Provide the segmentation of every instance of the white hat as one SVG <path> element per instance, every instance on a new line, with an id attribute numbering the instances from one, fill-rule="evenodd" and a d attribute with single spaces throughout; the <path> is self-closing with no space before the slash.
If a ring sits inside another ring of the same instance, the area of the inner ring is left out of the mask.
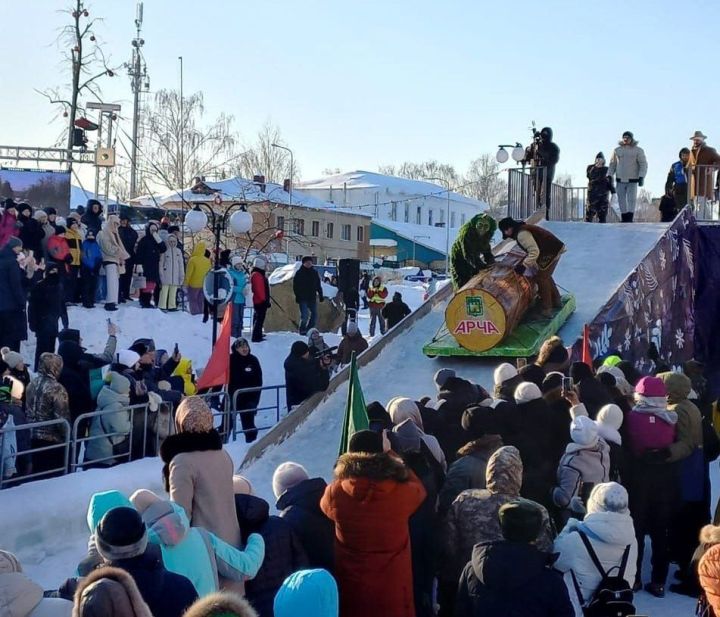
<path id="1" fill-rule="evenodd" d="M 518 376 L 518 372 L 516 368 L 512 365 L 508 363 L 503 363 L 496 368 L 494 372 L 494 385 L 500 385 L 505 382 Z"/>
<path id="2" fill-rule="evenodd" d="M 576 416 L 572 421 L 570 427 L 570 433 L 572 441 L 577 444 L 583 446 L 591 446 L 598 442 L 598 427 L 595 421 L 586 416 Z"/>
<path id="3" fill-rule="evenodd" d="M 140 358 L 139 354 L 131 350 L 125 349 L 117 352 L 115 357 L 116 363 L 130 368 L 134 366 L 139 362 Z"/>
<path id="4" fill-rule="evenodd" d="M 242 264 L 242 258 L 238 255 L 236 255 L 231 258 L 231 264 L 233 267 L 237 265 Z"/>
<path id="5" fill-rule="evenodd" d="M 12 350 L 8 347 L 3 347 L 0 350 L 0 355 L 2 356 L 2 360 L 12 369 L 15 369 L 24 366 L 24 361 L 23 356 L 19 353 Z"/>
<path id="6" fill-rule="evenodd" d="M 622 425 L 624 417 L 623 418 L 623 413 L 619 406 L 613 404 L 609 404 L 602 407 L 599 411 L 596 418 L 597 423 L 609 426 L 618 431 Z"/>
<path id="7" fill-rule="evenodd" d="M 277 499 L 284 493 L 298 484 L 303 481 L 309 479 L 309 475 L 307 471 L 302 465 L 292 462 L 285 462 L 278 466 L 273 475 L 272 480 L 273 493 Z"/>
<path id="8" fill-rule="evenodd" d="M 588 500 L 586 509 L 588 514 L 603 512 L 613 512 L 623 514 L 629 514 L 628 501 L 629 500 L 627 490 L 621 485 L 615 482 L 608 482 L 595 485 Z"/>
<path id="9" fill-rule="evenodd" d="M 413 400 L 405 397 L 395 397 L 387 403 L 386 408 L 393 424 L 397 426 L 406 420 L 410 418 L 418 428 L 423 429 L 423 424 L 421 415 L 417 405 Z"/>
<path id="10" fill-rule="evenodd" d="M 519 404 L 526 403 L 542 398 L 542 393 L 540 389 L 536 384 L 529 382 L 521 382 L 515 390 L 514 395 L 515 402 Z"/>
<path id="11" fill-rule="evenodd" d="M 253 262 L 253 267 L 256 268 L 261 269 L 265 269 L 266 265 L 266 263 L 264 259 L 260 257 L 256 257 Z"/>

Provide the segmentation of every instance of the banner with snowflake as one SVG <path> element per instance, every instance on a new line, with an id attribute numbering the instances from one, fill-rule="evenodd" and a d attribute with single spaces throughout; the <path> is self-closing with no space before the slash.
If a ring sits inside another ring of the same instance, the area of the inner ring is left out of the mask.
<path id="1" fill-rule="evenodd" d="M 590 336 L 593 358 L 617 353 L 625 360 L 633 362 L 637 369 L 644 372 L 652 370 L 653 365 L 647 356 L 650 343 L 655 343 L 663 360 L 674 368 L 679 368 L 683 362 L 693 357 L 694 350 L 696 269 L 695 261 L 698 232 L 697 223 L 687 207 L 657 243 L 625 280 L 590 324 Z"/>

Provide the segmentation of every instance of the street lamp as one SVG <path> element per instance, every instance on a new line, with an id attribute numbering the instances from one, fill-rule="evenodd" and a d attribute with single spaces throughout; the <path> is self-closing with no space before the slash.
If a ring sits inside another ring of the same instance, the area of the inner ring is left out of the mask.
<path id="1" fill-rule="evenodd" d="M 289 205 L 292 206 L 293 183 L 294 169 L 294 159 L 292 150 L 289 148 L 272 142 L 271 147 L 281 149 L 287 151 L 290 155 L 290 178 Z"/>
<path id="2" fill-rule="evenodd" d="M 499 147 L 496 157 L 497 162 L 504 164 L 509 159 L 506 148 L 511 149 L 511 156 L 514 161 L 518 163 L 524 159 L 525 155 L 525 151 L 522 145 L 518 141 L 514 146 L 506 144 L 497 146 Z"/>
<path id="3" fill-rule="evenodd" d="M 447 212 L 445 225 L 446 229 L 446 247 L 445 274 L 449 276 L 449 248 L 450 226 L 450 184 L 449 180 L 436 177 L 429 177 L 424 180 L 436 181 L 445 184 L 447 189 Z"/>
<path id="4" fill-rule="evenodd" d="M 223 213 L 216 213 L 208 203 L 198 202 L 185 216 L 184 223 L 192 234 L 196 234 L 208 227 L 213 234 L 215 241 L 215 261 L 213 271 L 213 313 L 212 344 L 214 348 L 217 337 L 218 280 L 223 269 L 219 267 L 220 243 L 221 237 L 228 229 L 235 235 L 251 231 L 253 221 L 252 215 L 247 212 L 247 203 L 233 202 Z M 215 205 L 220 205 L 223 201 L 217 195 Z"/>
<path id="5" fill-rule="evenodd" d="M 416 239 L 428 239 L 431 237 L 427 235 L 413 235 L 413 265 L 415 264 L 416 258 Z"/>

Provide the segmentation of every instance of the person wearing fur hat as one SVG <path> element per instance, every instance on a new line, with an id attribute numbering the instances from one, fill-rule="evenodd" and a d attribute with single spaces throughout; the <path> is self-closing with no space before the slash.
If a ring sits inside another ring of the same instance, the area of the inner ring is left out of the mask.
<path id="1" fill-rule="evenodd" d="M 289 576 L 283 583 L 274 600 L 274 617 L 339 617 L 339 600 L 337 584 L 331 574 L 326 569 L 311 569 L 309 570 L 301 570 Z"/>
<path id="2" fill-rule="evenodd" d="M 720 527 L 713 525 L 707 525 L 700 531 L 700 543 L 693 559 L 695 563 L 695 571 L 698 577 L 698 582 L 701 589 L 699 609 L 710 606 L 715 615 L 720 614 Z M 707 614 L 699 610 L 697 614 Z"/>
<path id="3" fill-rule="evenodd" d="M 615 573 L 625 559 L 626 563 L 622 576 L 631 587 L 634 583 L 636 570 L 637 548 L 638 546 L 628 504 L 628 493 L 623 486 L 615 482 L 596 484 L 586 502 L 586 513 L 583 519 L 570 518 L 554 542 L 553 552 L 559 554 L 553 568 L 563 573 L 569 595 L 575 606 L 575 617 L 583 617 L 582 609 L 592 597 L 601 581 L 601 574 L 593 562 L 580 533 L 584 535 L 605 571 Z"/>
<path id="4" fill-rule="evenodd" d="M 539 366 L 548 374 L 552 372 L 558 372 L 566 374 L 570 366 L 571 360 L 571 356 L 560 337 L 555 335 L 543 342 L 535 362 Z"/>
<path id="5" fill-rule="evenodd" d="M 205 278 L 212 267 L 210 259 L 205 255 L 207 246 L 204 242 L 199 241 L 194 247 L 186 269 L 184 280 L 184 284 L 188 300 L 188 307 L 191 315 L 197 315 L 203 313 L 203 286 Z"/>
<path id="6" fill-rule="evenodd" d="M 167 251 L 167 245 L 159 234 L 159 224 L 155 221 L 150 221 L 146 227 L 144 236 L 139 240 L 135 254 L 136 270 L 146 278 L 146 286 L 140 290 L 140 308 L 153 308 L 152 301 L 153 295 L 160 282 L 160 256 Z"/>
<path id="7" fill-rule="evenodd" d="M 20 230 L 18 223 L 18 208 L 16 202 L 10 198 L 4 200 L 0 214 L 0 248 L 4 247 L 11 237 L 18 237 Z"/>
<path id="8" fill-rule="evenodd" d="M 554 430 L 555 423 L 552 412 L 542 396 L 539 386 L 529 382 L 523 382 L 516 388 L 514 396 L 516 405 L 514 417 L 515 423 L 507 438 L 503 438 L 504 443 L 517 447 L 523 460 L 524 470 L 522 496 L 531 499 L 548 507 L 552 506 L 551 489 L 554 484 L 558 461 L 553 459 L 557 452 Z"/>
<path id="9" fill-rule="evenodd" d="M 228 591 L 222 591 L 205 597 L 198 600 L 189 608 L 184 617 L 258 617 L 258 614 L 251 604 L 244 598 L 236 593 Z"/>
<path id="10" fill-rule="evenodd" d="M 306 469 L 301 465 L 291 462 L 285 462 L 278 466 L 273 474 L 272 483 L 273 492 L 277 501 L 276 508 L 280 511 L 280 515 L 290 526 L 302 545 L 307 556 L 309 568 L 323 568 L 331 572 L 334 570 L 334 524 L 325 515 L 320 508 L 320 502 L 327 485 L 323 478 L 310 478 Z"/>
<path id="11" fill-rule="evenodd" d="M 80 583 L 76 592 L 72 612 L 73 617 L 153 617 L 151 610 L 143 599 L 132 576 L 122 569 L 105 566 L 95 571 Z"/>
<path id="12" fill-rule="evenodd" d="M 263 331 L 264 323 L 267 311 L 271 308 L 271 299 L 269 282 L 266 273 L 266 263 L 264 259 L 260 257 L 256 257 L 253 262 L 253 265 L 250 277 L 250 283 L 252 292 L 253 306 L 253 325 L 251 338 L 252 342 L 262 342 L 265 338 Z"/>
<path id="13" fill-rule="evenodd" d="M 88 199 L 85 211 L 82 215 L 81 222 L 86 227 L 86 231 L 92 231 L 95 238 L 101 230 L 103 222 L 103 208 L 101 203 L 95 199 Z"/>
<path id="14" fill-rule="evenodd" d="M 349 452 L 340 456 L 335 466 L 333 482 L 327 486 L 320 504 L 322 510 L 335 525 L 335 573 L 340 593 L 340 614 L 344 617 L 366 617 L 373 614 L 397 617 L 414 617 L 413 581 L 408 520 L 425 499 L 426 493 L 419 479 L 399 458 L 390 452 L 390 445 L 385 436 L 372 431 L 361 431 L 350 437 Z"/>
<path id="15" fill-rule="evenodd" d="M 329 381 L 329 371 L 320 364 L 317 359 L 311 356 L 308 345 L 302 341 L 296 341 L 292 344 L 290 352 L 284 363 L 286 390 L 286 397 L 288 409 L 300 404 L 315 393 L 327 389 Z"/>
<path id="16" fill-rule="evenodd" d="M 257 430 L 255 426 L 255 419 L 262 391 L 244 392 L 234 395 L 238 390 L 263 387 L 263 375 L 261 366 L 257 357 L 252 354 L 249 342 L 244 338 L 238 338 L 232 345 L 229 368 L 228 392 L 233 402 L 233 408 L 239 411 L 243 434 L 247 443 L 253 442 L 257 437 Z"/>
<path id="17" fill-rule="evenodd" d="M 95 542 L 97 550 L 106 565 L 125 571 L 131 576 L 154 617 L 181 617 L 187 609 L 198 597 L 196 590 L 187 578 L 169 571 L 164 567 L 160 548 L 156 545 L 148 543 L 148 534 L 147 529 L 139 513 L 132 507 L 121 506 L 109 510 L 102 518 L 95 531 Z M 87 580 L 94 580 L 93 573 L 80 584 L 76 593 L 81 595 Z"/>
<path id="18" fill-rule="evenodd" d="M 455 610 L 455 615 L 474 617 L 499 617 L 509 615 L 522 615 L 528 617 L 573 617 L 574 611 L 566 588 L 560 575 L 551 568 L 555 557 L 540 551 L 535 542 L 543 526 L 543 508 L 532 501 L 518 499 L 502 505 L 496 515 L 502 535 L 496 541 L 482 542 L 473 547 L 471 556 L 460 577 Z"/>
<path id="19" fill-rule="evenodd" d="M 177 311 L 177 292 L 182 285 L 184 280 L 185 270 L 184 261 L 182 253 L 178 246 L 178 242 L 174 235 L 170 234 L 166 241 L 167 247 L 167 251 L 160 256 L 160 276 L 161 288 L 158 306 L 160 310 L 172 312 Z"/>
<path id="20" fill-rule="evenodd" d="M 13 237 L 0 250 L 0 288 L 2 292 L 0 296 L 0 346 L 9 348 L 15 351 L 19 351 L 21 341 L 27 339 L 27 322 L 26 313 L 27 291 L 31 285 L 31 279 L 34 273 L 32 268 L 26 268 L 24 273 L 18 262 L 22 251 L 22 243 L 19 238 Z"/>
<path id="21" fill-rule="evenodd" d="M 631 468 L 631 478 L 627 486 L 630 497 L 630 506 L 638 541 L 638 569 L 636 579 L 636 588 L 642 588 L 642 564 L 645 535 L 650 535 L 652 550 L 652 566 L 651 579 L 644 589 L 657 597 L 664 597 L 670 558 L 668 540 L 668 534 L 673 514 L 680 496 L 679 464 L 670 462 L 671 445 L 675 442 L 678 414 L 668 409 L 667 392 L 663 381 L 656 377 L 644 377 L 637 382 L 635 396 L 636 403 L 626 420 L 626 432 Z"/>
<path id="22" fill-rule="evenodd" d="M 560 518 L 564 523 L 575 512 L 581 511 L 578 502 L 586 500 L 591 486 L 608 481 L 610 468 L 609 447 L 605 441 L 599 437 L 597 424 L 586 416 L 577 416 L 572 420 L 570 431 L 572 442 L 567 445 L 565 453 L 560 460 L 557 471 L 557 483 L 552 493 L 554 505 L 560 510 Z"/>
<path id="23" fill-rule="evenodd" d="M 367 349 L 370 346 L 360 332 L 356 321 L 348 321 L 346 331 L 338 347 L 337 353 L 337 357 L 340 367 L 350 363 L 353 352 L 357 356 Z"/>
<path id="24" fill-rule="evenodd" d="M 624 131 L 618 147 L 614 149 L 607 173 L 609 177 L 615 176 L 619 208 L 620 206 L 622 222 L 633 222 L 638 187 L 642 187 L 648 169 L 647 160 L 643 149 L 638 146 L 638 142 L 631 131 Z"/>
<path id="25" fill-rule="evenodd" d="M 19 561 L 15 555 L 9 552 L 0 550 L 0 614 L 4 617 L 41 617 L 45 616 L 60 617 L 70 617 L 73 606 L 68 600 L 57 598 L 43 598 L 43 589 L 40 585 L 33 581 L 25 574 Z"/>
<path id="26" fill-rule="evenodd" d="M 184 399 L 178 407 L 175 416 L 177 434 L 168 436 L 161 446 L 161 458 L 164 464 L 163 473 L 166 488 L 172 500 L 184 507 L 192 525 L 206 528 L 233 546 L 240 546 L 240 530 L 236 518 L 232 487 L 234 466 L 231 457 L 223 449 L 221 437 L 214 428 L 212 412 L 204 400 L 196 395 Z"/>
<path id="27" fill-rule="evenodd" d="M 595 158 L 595 162 L 587 167 L 586 174 L 588 181 L 588 200 L 585 217 L 585 222 L 592 222 L 597 215 L 598 223 L 605 223 L 607 219 L 607 215 L 609 207 L 610 195 L 616 192 L 614 185 L 612 176 L 608 175 L 609 170 L 606 164 L 605 157 L 602 152 L 598 152 Z"/>

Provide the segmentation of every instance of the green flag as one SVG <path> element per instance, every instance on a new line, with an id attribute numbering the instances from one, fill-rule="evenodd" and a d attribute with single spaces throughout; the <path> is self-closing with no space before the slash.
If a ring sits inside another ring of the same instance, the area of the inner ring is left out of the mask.
<path id="1" fill-rule="evenodd" d="M 351 359 L 348 395 L 339 452 L 340 456 L 348 451 L 350 438 L 355 432 L 369 428 L 369 419 L 367 414 L 365 402 L 359 378 L 356 361 L 355 353 L 353 352 Z"/>

